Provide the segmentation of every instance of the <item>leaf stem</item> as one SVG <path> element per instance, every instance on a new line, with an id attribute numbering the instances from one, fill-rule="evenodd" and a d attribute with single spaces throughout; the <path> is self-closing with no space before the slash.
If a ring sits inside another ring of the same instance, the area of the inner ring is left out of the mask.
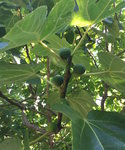
<path id="1" fill-rule="evenodd" d="M 46 49 L 48 50 L 57 57 L 59 56 L 54 52 L 54 50 L 50 48 L 46 45 L 46 44 L 41 41 L 39 43 Z"/>
<path id="2" fill-rule="evenodd" d="M 88 27 L 85 32 L 78 44 L 74 49 L 72 53 L 73 56 L 75 52 L 75 51 L 79 49 L 83 42 L 88 32 L 90 27 Z"/>
<path id="3" fill-rule="evenodd" d="M 43 46 L 45 49 L 49 50 L 50 53 L 54 56 L 60 61 L 62 62 L 60 63 L 64 63 L 62 64 L 66 65 L 64 61 L 60 58 L 58 54 L 56 54 L 54 50 L 46 45 L 44 42 L 40 41 L 39 40 L 39 44 Z"/>
<path id="4" fill-rule="evenodd" d="M 42 135 L 36 139 L 30 142 L 30 145 L 32 145 L 36 143 L 44 138 L 46 138 L 44 137 L 50 134 L 50 132 L 46 132 L 46 133 Z"/>
<path id="5" fill-rule="evenodd" d="M 107 73 L 118 73 L 125 74 L 125 72 L 123 71 L 114 71 L 110 70 L 112 71 L 108 70 L 106 71 L 96 72 L 83 74 L 83 76 L 88 76 L 95 75 L 99 75 Z"/>

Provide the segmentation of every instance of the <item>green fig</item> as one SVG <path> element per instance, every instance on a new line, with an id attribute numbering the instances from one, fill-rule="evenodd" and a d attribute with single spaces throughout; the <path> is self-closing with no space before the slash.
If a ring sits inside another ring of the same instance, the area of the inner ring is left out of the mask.
<path id="1" fill-rule="evenodd" d="M 57 87 L 61 86 L 64 80 L 64 79 L 61 75 L 57 75 L 52 78 L 52 83 L 53 83 L 57 86 L 59 86 Z"/>
<path id="2" fill-rule="evenodd" d="M 59 54 L 62 59 L 66 59 L 70 57 L 71 53 L 70 49 L 68 48 L 62 48 L 59 50 Z"/>
<path id="3" fill-rule="evenodd" d="M 82 64 L 79 64 L 75 65 L 73 69 L 75 74 L 78 75 L 83 75 L 81 74 L 85 73 L 85 68 Z"/>

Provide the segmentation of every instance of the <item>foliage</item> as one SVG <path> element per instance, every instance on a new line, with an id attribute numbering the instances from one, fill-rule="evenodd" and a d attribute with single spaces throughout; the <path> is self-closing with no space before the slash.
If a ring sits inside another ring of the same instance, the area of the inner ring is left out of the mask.
<path id="1" fill-rule="evenodd" d="M 119 0 L 47 0 L 40 1 L 36 0 L 5 0 L 0 2 L 0 79 L 0 143 L 0 148 L 8 150 L 12 149 L 39 150 L 45 149 L 62 150 L 98 150 L 107 150 L 111 149 L 116 150 L 121 150 L 125 149 L 125 129 L 124 125 L 125 121 L 124 111 L 125 97 L 125 30 L 125 16 L 125 1 Z"/>

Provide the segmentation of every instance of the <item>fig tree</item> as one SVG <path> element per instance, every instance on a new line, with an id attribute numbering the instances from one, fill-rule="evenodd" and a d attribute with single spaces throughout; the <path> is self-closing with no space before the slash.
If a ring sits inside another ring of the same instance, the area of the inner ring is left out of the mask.
<path id="1" fill-rule="evenodd" d="M 78 75 L 82 75 L 85 71 L 85 67 L 81 64 L 76 64 L 78 65 L 75 65 L 73 69 L 75 74 Z"/>
<path id="2" fill-rule="evenodd" d="M 57 75 L 52 78 L 52 83 L 53 83 L 57 86 L 61 86 L 64 80 L 64 79 L 61 75 Z"/>
<path id="3" fill-rule="evenodd" d="M 71 53 L 70 49 L 68 48 L 62 48 L 59 50 L 59 54 L 62 59 L 66 59 L 70 57 Z"/>

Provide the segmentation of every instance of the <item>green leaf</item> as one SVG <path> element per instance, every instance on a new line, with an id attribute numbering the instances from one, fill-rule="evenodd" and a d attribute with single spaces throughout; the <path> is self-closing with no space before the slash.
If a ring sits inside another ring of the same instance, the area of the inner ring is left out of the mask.
<path id="1" fill-rule="evenodd" d="M 73 57 L 73 60 L 72 60 L 75 66 L 77 64 L 81 64 L 88 70 L 90 70 L 90 61 L 89 57 L 85 56 L 83 51 L 77 51 Z"/>
<path id="2" fill-rule="evenodd" d="M 50 36 L 45 40 L 49 43 L 46 45 L 54 51 L 54 52 L 58 54 L 59 53 L 59 49 L 63 47 L 65 47 L 69 48 L 70 46 L 63 37 L 62 39 L 55 35 L 52 35 Z M 54 56 L 53 53 L 46 48 L 39 44 L 35 45 L 35 46 L 32 51 L 33 54 L 40 56 L 51 56 L 52 54 L 52 58 Z"/>
<path id="3" fill-rule="evenodd" d="M 25 149 L 26 150 L 30 150 L 29 141 L 29 132 L 28 128 L 25 129 L 24 127 L 23 132 L 23 141 Z"/>
<path id="4" fill-rule="evenodd" d="M 73 11 L 74 4 L 73 4 L 72 0 L 60 0 L 52 9 L 48 16 L 46 21 L 45 22 L 45 23 L 44 27 L 42 31 L 43 31 L 41 35 L 41 39 L 45 40 L 46 39 L 51 35 L 55 33 L 59 30 L 69 25 L 71 20 L 71 16 Z"/>
<path id="5" fill-rule="evenodd" d="M 70 98 L 69 96 L 68 101 L 71 107 L 78 112 L 79 112 L 82 117 L 85 118 L 90 110 L 91 110 L 94 105 L 95 107 L 95 104 L 92 98 L 88 93 L 89 92 L 83 91 L 78 92 L 80 93 L 74 93 Z"/>
<path id="6" fill-rule="evenodd" d="M 116 41 L 116 37 L 113 36 L 109 33 L 103 33 L 102 31 L 95 29 L 97 28 L 92 28 L 93 31 L 97 34 L 101 36 L 109 43 L 114 43 Z"/>
<path id="7" fill-rule="evenodd" d="M 110 16 L 121 9 L 125 7 L 125 2 L 121 2 L 118 4 L 117 4 L 115 8 L 112 6 L 115 1 L 116 0 L 77 0 L 78 10 L 79 11 L 74 12 L 73 17 L 71 24 L 73 25 L 77 25 L 83 27 L 81 26 L 86 26 L 91 25 L 97 23 L 103 19 L 109 16 Z"/>
<path id="8" fill-rule="evenodd" d="M 58 53 L 60 48 L 66 47 L 67 48 L 71 47 L 70 46 L 68 42 L 63 38 L 59 38 L 59 37 L 55 35 L 51 35 L 51 36 L 47 38 L 47 40 L 49 43 L 48 42 L 48 47 L 52 48 L 54 51 Z"/>
<path id="9" fill-rule="evenodd" d="M 23 19 L 15 24 L 14 26 L 10 31 L 4 38 L 9 41 L 9 45 L 4 49 L 2 50 L 6 50 L 17 47 L 22 46 L 31 42 L 39 41 L 40 39 L 40 37 L 42 33 L 41 33 L 43 26 L 43 25 L 45 21 L 47 12 L 47 8 L 44 6 L 42 6 L 38 8 L 31 13 L 29 14 Z"/>
<path id="10" fill-rule="evenodd" d="M 24 0 L 18 0 L 20 1 L 15 0 L 11 0 L 11 2 L 19 6 L 25 7 L 26 6 L 26 2 L 25 4 L 26 0 L 24 3 Z"/>
<path id="11" fill-rule="evenodd" d="M 5 9 L 4 10 L 1 6 L 0 13 L 0 23 L 2 23 L 6 28 L 7 33 L 10 29 L 11 28 L 12 28 L 15 23 L 15 22 L 19 21 L 19 18 L 15 15 L 12 13 L 12 11 Z"/>
<path id="12" fill-rule="evenodd" d="M 58 92 L 53 92 L 49 94 L 47 99 L 46 102 L 50 107 L 54 105 L 55 104 L 60 102 L 60 96 Z"/>
<path id="13" fill-rule="evenodd" d="M 15 138 L 10 138 L 6 139 L 1 143 L 0 144 L 0 150 L 23 150 L 20 140 Z"/>
<path id="14" fill-rule="evenodd" d="M 49 52 L 46 48 L 39 44 L 36 44 L 32 50 L 30 51 L 37 56 L 42 56 L 40 57 L 45 56 L 49 56 L 50 54 L 50 50 Z"/>
<path id="15" fill-rule="evenodd" d="M 21 64 L 22 65 L 12 64 L 0 62 L 0 84 L 7 83 L 20 82 L 25 81 L 29 79 L 31 79 L 35 77 L 36 77 L 37 72 L 40 70 L 41 66 L 39 63 L 39 65 L 35 65 Z"/>
<path id="16" fill-rule="evenodd" d="M 104 23 L 108 29 L 110 34 L 114 37 L 117 37 L 115 38 L 119 37 L 119 24 L 117 19 L 115 17 L 112 23 L 108 23 L 106 22 Z"/>
<path id="17" fill-rule="evenodd" d="M 108 84 L 115 88 L 124 94 L 125 90 L 125 62 L 120 59 L 119 57 L 115 56 L 114 55 L 110 53 L 102 52 L 103 53 L 99 53 L 99 61 L 104 68 L 106 72 L 103 73 L 105 74 L 101 74 L 99 75 L 100 77 L 101 78 Z"/>
<path id="18" fill-rule="evenodd" d="M 73 5 L 72 0 L 66 1 L 68 0 L 61 0 L 60 2 L 55 5 L 51 11 L 46 19 L 47 12 L 47 8 L 44 6 L 42 6 L 38 8 L 31 13 L 29 14 L 23 19 L 15 24 L 13 28 L 10 31 L 4 38 L 9 41 L 9 45 L 2 51 L 17 47 L 22 46 L 29 43 L 34 42 L 38 42 L 41 40 L 47 40 L 48 38 L 49 37 L 58 31 L 58 30 L 63 28 L 69 25 L 71 18 L 71 13 L 73 9 Z M 70 9 L 69 7 L 70 4 Z"/>
<path id="19" fill-rule="evenodd" d="M 66 115 L 71 119 L 72 123 L 72 127 L 73 143 L 73 150 L 111 150 L 109 149 L 117 150 L 121 150 L 125 149 L 125 137 L 124 139 L 125 131 L 125 125 L 124 127 L 125 120 L 125 116 L 114 112 L 110 112 L 92 111 L 90 112 L 87 119 L 80 118 L 80 115 L 70 107 L 66 105 L 62 104 L 55 104 L 57 105 L 53 106 L 53 109 Z"/>

